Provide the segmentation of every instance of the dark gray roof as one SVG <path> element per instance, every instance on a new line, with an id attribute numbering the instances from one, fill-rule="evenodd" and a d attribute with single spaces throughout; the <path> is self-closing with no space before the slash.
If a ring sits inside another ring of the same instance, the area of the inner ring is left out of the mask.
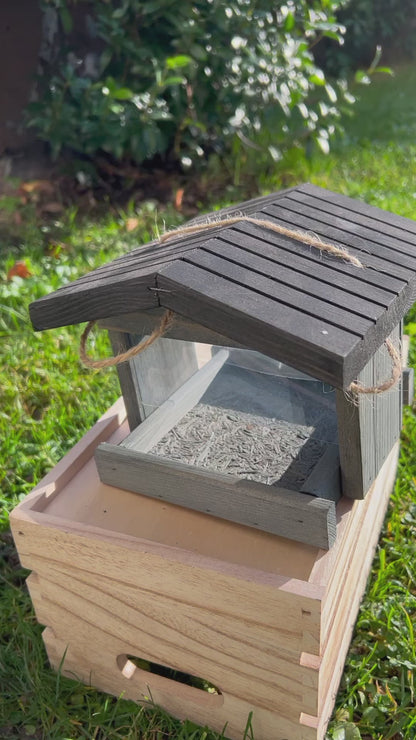
<path id="1" fill-rule="evenodd" d="M 416 222 L 335 193 L 307 184 L 227 209 L 224 215 L 243 214 L 274 220 L 290 228 L 310 231 L 331 242 L 344 247 L 364 263 L 366 269 L 360 269 L 345 261 L 327 255 L 296 240 L 246 222 L 215 228 L 203 233 L 172 239 L 161 245 L 153 243 L 139 248 L 33 303 L 29 309 L 35 329 L 50 328 L 162 306 L 173 310 L 240 343 L 286 362 L 338 387 L 347 387 L 416 299 Z"/>

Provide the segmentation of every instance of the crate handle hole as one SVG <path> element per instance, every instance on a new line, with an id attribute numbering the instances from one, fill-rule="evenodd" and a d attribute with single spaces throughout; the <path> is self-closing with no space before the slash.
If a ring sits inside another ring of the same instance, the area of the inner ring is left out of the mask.
<path id="1" fill-rule="evenodd" d="M 181 690 L 186 694 L 189 699 L 213 706 L 220 706 L 223 702 L 223 696 L 221 690 L 216 686 L 207 680 L 203 678 L 159 664 L 137 656 L 128 654 L 121 654 L 117 656 L 117 665 L 123 676 L 128 679 L 137 678 L 147 683 L 151 676 L 156 688 L 162 690 L 172 689 L 172 684 L 176 683 L 181 685 Z"/>

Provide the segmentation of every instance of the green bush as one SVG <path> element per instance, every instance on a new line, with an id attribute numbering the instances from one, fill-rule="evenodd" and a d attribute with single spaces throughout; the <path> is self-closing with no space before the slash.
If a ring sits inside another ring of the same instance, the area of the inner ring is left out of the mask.
<path id="1" fill-rule="evenodd" d="M 324 152 L 328 150 L 330 136 L 334 133 L 342 106 L 354 102 L 343 82 L 329 83 L 313 58 L 312 49 L 320 38 L 329 37 L 337 43 L 342 41 L 343 29 L 334 16 L 342 0 L 290 0 L 285 4 L 272 4 L 267 0 L 180 0 L 120 0 L 43 0 L 43 9 L 58 14 L 61 29 L 60 50 L 44 69 L 38 100 L 29 106 L 28 122 L 51 147 L 56 156 L 65 146 L 90 158 L 104 152 L 116 159 L 139 163 L 158 154 L 191 165 L 211 151 L 222 151 L 237 135 L 246 145 L 262 128 L 267 130 L 271 154 L 279 158 L 281 147 L 309 140 L 315 140 Z M 79 42 L 74 25 L 75 15 L 79 28 L 80 9 L 83 13 L 83 44 Z"/>
<path id="2" fill-rule="evenodd" d="M 350 0 L 345 7 L 341 7 L 336 15 L 339 23 L 345 27 L 346 31 L 342 47 L 327 40 L 321 42 L 316 58 L 329 72 L 336 74 L 370 64 L 377 53 L 378 46 L 387 55 L 390 61 L 395 58 L 411 57 L 416 54 L 416 5 L 414 0 Z"/>

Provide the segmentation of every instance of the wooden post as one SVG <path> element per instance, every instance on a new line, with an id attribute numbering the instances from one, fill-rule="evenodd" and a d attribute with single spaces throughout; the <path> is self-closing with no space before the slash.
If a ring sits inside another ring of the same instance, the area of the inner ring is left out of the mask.
<path id="1" fill-rule="evenodd" d="M 364 498 L 395 443 L 400 437 L 402 410 L 402 401 L 401 384 L 398 384 L 389 391 L 380 394 L 358 395 L 354 403 L 341 389 L 336 391 L 338 424 L 339 447 L 343 495 L 356 499 Z M 392 361 L 383 343 L 358 376 L 358 381 L 365 386 L 376 385 L 388 378 L 392 369 Z M 390 339 L 397 347 L 401 339 L 401 328 L 400 323 L 391 334 Z"/>

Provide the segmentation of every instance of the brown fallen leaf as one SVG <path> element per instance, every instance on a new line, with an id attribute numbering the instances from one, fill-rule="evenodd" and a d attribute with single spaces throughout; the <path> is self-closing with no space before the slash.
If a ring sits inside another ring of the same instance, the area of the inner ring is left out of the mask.
<path id="1" fill-rule="evenodd" d="M 34 180 L 32 181 L 24 182 L 20 184 L 19 189 L 21 191 L 28 194 L 35 193 L 47 193 L 51 194 L 55 192 L 55 186 L 51 181 L 47 180 Z"/>
<path id="2" fill-rule="evenodd" d="M 131 232 L 137 228 L 139 224 L 139 219 L 135 217 L 131 217 L 127 219 L 125 224 L 127 232 Z"/>
<path id="3" fill-rule="evenodd" d="M 16 261 L 12 267 L 9 270 L 7 274 L 7 279 L 10 280 L 15 276 L 22 278 L 29 278 L 32 274 L 29 269 L 25 261 Z"/>
<path id="4" fill-rule="evenodd" d="M 174 206 L 176 209 L 180 211 L 182 209 L 182 205 L 184 193 L 184 188 L 179 188 L 176 192 L 174 202 Z"/>

